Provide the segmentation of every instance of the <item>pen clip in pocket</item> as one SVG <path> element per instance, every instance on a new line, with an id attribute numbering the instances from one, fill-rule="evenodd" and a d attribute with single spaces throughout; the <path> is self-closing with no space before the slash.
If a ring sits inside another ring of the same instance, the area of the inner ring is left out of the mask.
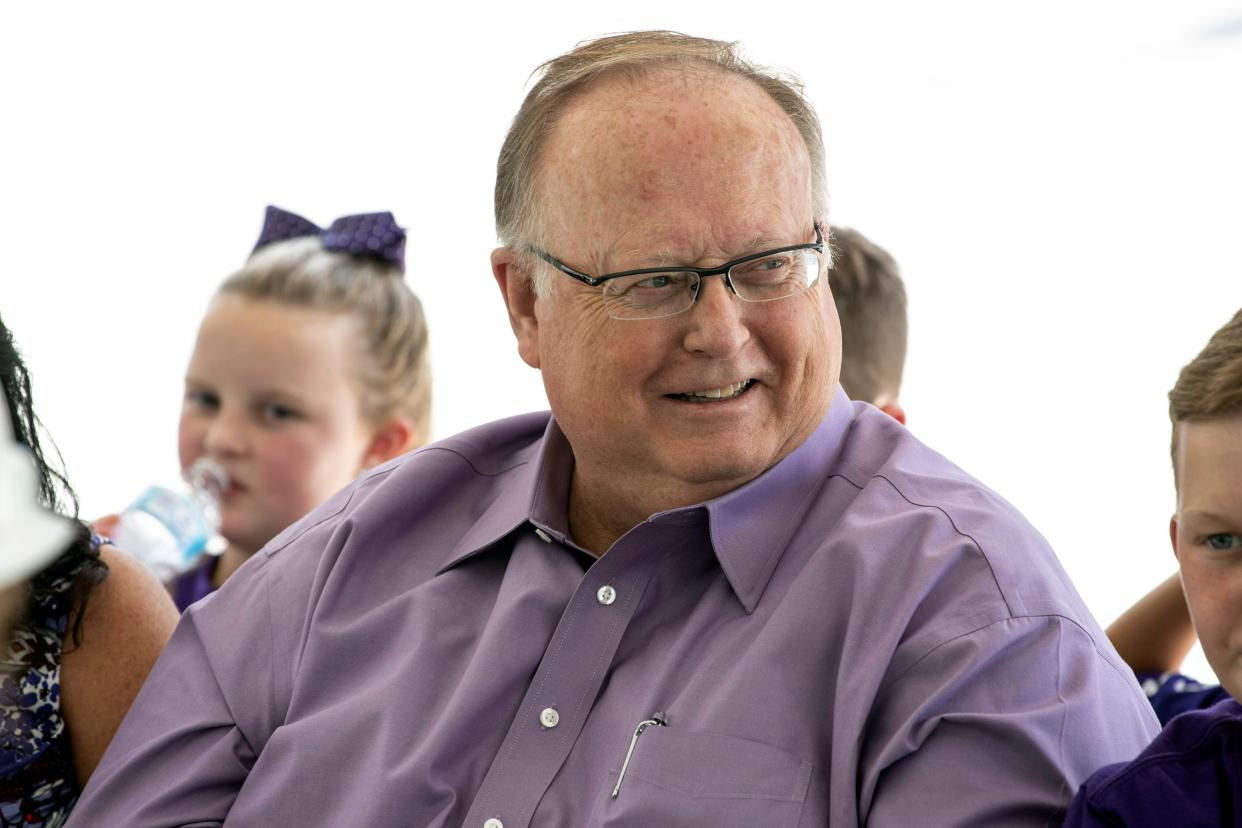
<path id="1" fill-rule="evenodd" d="M 655 712 L 651 717 L 640 722 L 635 729 L 630 742 L 618 775 L 617 781 L 611 793 L 611 798 L 615 799 L 619 794 L 625 774 L 640 735 L 649 727 L 656 726 L 662 727 L 667 725 L 668 721 L 665 712 Z"/>

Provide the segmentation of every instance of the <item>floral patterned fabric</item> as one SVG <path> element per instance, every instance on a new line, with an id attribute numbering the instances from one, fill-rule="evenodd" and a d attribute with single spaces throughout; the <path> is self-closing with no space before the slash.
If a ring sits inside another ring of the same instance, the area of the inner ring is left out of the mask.
<path id="1" fill-rule="evenodd" d="M 69 572 L 43 584 L 36 575 L 36 591 L 25 621 L 16 629 L 0 663 L 0 827 L 49 828 L 63 825 L 80 791 L 71 760 L 70 748 L 60 707 L 60 664 L 70 608 L 70 590 L 77 572 Z"/>

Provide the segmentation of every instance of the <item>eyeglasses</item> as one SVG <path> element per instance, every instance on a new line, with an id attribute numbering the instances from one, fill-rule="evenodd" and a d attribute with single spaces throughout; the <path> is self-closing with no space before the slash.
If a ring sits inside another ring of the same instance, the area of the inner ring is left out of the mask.
<path id="1" fill-rule="evenodd" d="M 788 246 L 753 254 L 730 261 L 714 268 L 643 268 L 594 277 L 569 267 L 543 250 L 531 247 L 529 251 L 567 275 L 588 285 L 601 288 L 605 308 L 610 317 L 617 319 L 647 319 L 671 316 L 688 310 L 698 297 L 703 278 L 720 275 L 733 295 L 746 302 L 770 302 L 798 295 L 815 285 L 825 268 L 825 240 L 819 223 L 814 225 L 816 242 Z"/>

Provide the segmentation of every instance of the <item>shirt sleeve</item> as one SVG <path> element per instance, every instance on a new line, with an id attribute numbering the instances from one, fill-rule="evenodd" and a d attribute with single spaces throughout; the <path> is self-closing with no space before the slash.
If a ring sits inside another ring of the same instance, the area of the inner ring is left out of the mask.
<path id="1" fill-rule="evenodd" d="M 278 722 L 280 706 L 274 672 L 285 659 L 274 659 L 266 561 L 256 557 L 231 577 L 225 587 L 189 610 L 181 620 L 76 805 L 68 824 L 71 828 L 122 825 L 132 828 L 221 825 L 265 742 Z"/>
<path id="2" fill-rule="evenodd" d="M 1204 685 L 1185 675 L 1175 672 L 1161 673 L 1139 673 L 1137 677 L 1161 724 L 1165 725 L 1174 717 L 1187 711 L 1211 707 L 1219 702 L 1229 698 L 1228 692 L 1220 685 Z"/>
<path id="3" fill-rule="evenodd" d="M 1044 826 L 1057 824 L 1078 786 L 1100 765 L 1134 758 L 1158 731 L 1156 720 L 1132 676 L 1099 650 L 1089 634 L 1073 621 L 1059 615 L 1012 617 L 949 639 L 882 686 L 865 742 L 860 770 L 859 823 L 871 826 L 968 825 Z"/>

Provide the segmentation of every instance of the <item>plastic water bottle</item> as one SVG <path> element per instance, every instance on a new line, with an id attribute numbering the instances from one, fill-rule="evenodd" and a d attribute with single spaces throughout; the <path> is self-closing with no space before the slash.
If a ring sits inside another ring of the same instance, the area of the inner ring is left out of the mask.
<path id="1" fill-rule="evenodd" d="M 181 491 L 159 486 L 150 486 L 119 515 L 116 526 L 109 533 L 118 548 L 142 561 L 165 583 L 194 566 L 216 534 L 220 520 L 220 499 L 228 484 L 227 473 L 214 460 L 204 457 L 195 462 L 184 474 L 186 485 Z"/>

